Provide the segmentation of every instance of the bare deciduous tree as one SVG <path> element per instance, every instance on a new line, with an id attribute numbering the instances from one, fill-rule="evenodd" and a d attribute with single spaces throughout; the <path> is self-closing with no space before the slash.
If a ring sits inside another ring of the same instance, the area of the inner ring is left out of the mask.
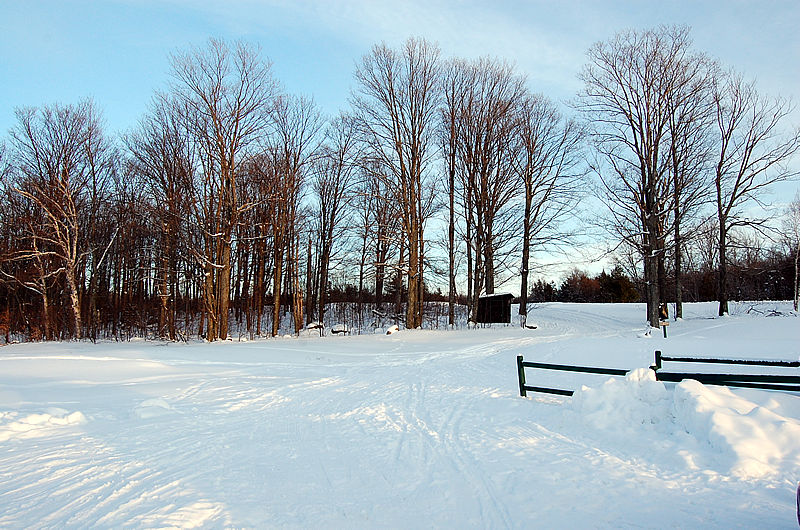
<path id="1" fill-rule="evenodd" d="M 201 205 L 205 246 L 204 253 L 198 254 L 206 273 L 205 294 L 208 323 L 206 336 L 209 341 L 227 338 L 233 240 L 241 209 L 251 207 L 241 203 L 237 190 L 237 175 L 251 146 L 266 133 L 277 87 L 271 75 L 270 63 L 260 58 L 259 50 L 242 42 L 229 45 L 223 40 L 210 39 L 204 48 L 195 48 L 171 56 L 173 91 L 182 108 L 185 108 L 201 166 L 204 191 Z"/>
<path id="2" fill-rule="evenodd" d="M 469 91 L 467 68 L 462 60 L 452 60 L 443 67 L 442 80 L 443 104 L 441 111 L 440 139 L 446 170 L 446 188 L 448 192 L 448 234 L 447 238 L 448 260 L 448 325 L 452 327 L 455 323 L 456 273 L 456 204 L 455 200 L 456 192 L 456 178 L 458 151 L 459 130 L 458 126 L 466 91 Z"/>
<path id="3" fill-rule="evenodd" d="M 716 122 L 716 158 L 714 179 L 718 228 L 719 269 L 718 278 L 719 316 L 728 313 L 727 256 L 728 239 L 731 229 L 741 226 L 756 226 L 763 224 L 763 220 L 749 217 L 743 207 L 759 202 L 767 188 L 777 182 L 796 177 L 799 172 L 787 164 L 800 148 L 800 129 L 788 133 L 782 129 L 786 117 L 790 114 L 792 107 L 786 100 L 779 98 L 772 99 L 759 94 L 753 82 L 745 82 L 742 77 L 732 72 L 719 75 L 714 86 L 714 106 Z"/>
<path id="4" fill-rule="evenodd" d="M 408 39 L 400 50 L 394 50 L 383 44 L 376 46 L 364 57 L 354 73 L 358 87 L 352 99 L 368 151 L 368 156 L 387 171 L 385 178 L 391 200 L 397 204 L 408 253 L 407 271 L 408 287 L 407 328 L 422 326 L 424 277 L 424 226 L 428 216 L 432 190 L 426 182 L 428 169 L 432 156 L 436 114 L 439 102 L 439 47 L 419 39 Z"/>
<path id="5" fill-rule="evenodd" d="M 172 340 L 177 339 L 176 318 L 176 299 L 178 291 L 178 255 L 180 246 L 189 244 L 182 226 L 191 211 L 190 204 L 194 198 L 195 154 L 191 147 L 186 121 L 176 102 L 163 95 L 159 95 L 154 100 L 149 112 L 141 119 L 137 130 L 126 136 L 124 140 L 129 150 L 136 175 L 148 194 L 148 207 L 156 225 L 159 256 L 157 281 L 160 304 L 158 336 Z"/>
<path id="6" fill-rule="evenodd" d="M 713 121 L 713 107 L 710 95 L 711 81 L 717 67 L 702 55 L 688 56 L 675 75 L 680 77 L 667 101 L 669 114 L 668 169 L 672 185 L 673 227 L 672 249 L 674 258 L 675 302 L 675 319 L 682 318 L 682 279 L 684 238 L 691 235 L 689 223 L 698 216 L 702 206 L 711 201 L 708 193 L 710 172 L 708 167 L 711 156 L 711 129 Z"/>
<path id="7" fill-rule="evenodd" d="M 531 95 L 522 103 L 519 113 L 519 135 L 520 147 L 516 161 L 516 169 L 524 189 L 521 277 L 521 287 L 519 313 L 522 327 L 526 325 L 528 287 L 531 247 L 535 250 L 555 249 L 565 245 L 570 241 L 569 233 L 561 224 L 571 214 L 578 198 L 579 185 L 582 175 L 579 169 L 579 160 L 583 139 L 583 132 L 576 122 L 563 117 L 551 101 L 540 95 Z"/>
<path id="8" fill-rule="evenodd" d="M 295 331 L 299 331 L 303 326 L 302 293 L 300 287 L 300 244 L 301 200 L 309 164 L 318 147 L 318 134 L 322 124 L 320 113 L 315 103 L 309 98 L 281 96 L 277 99 L 274 112 L 274 133 L 268 149 L 273 158 L 272 162 L 276 169 L 277 185 L 273 195 L 275 218 L 273 241 L 273 336 L 278 334 L 280 323 L 280 307 L 284 266 L 287 266 L 292 298 L 291 302 Z"/>
<path id="9" fill-rule="evenodd" d="M 787 208 L 783 229 L 785 241 L 789 254 L 793 256 L 794 268 L 793 295 L 793 307 L 796 312 L 800 303 L 800 193 L 798 193 Z"/>
<path id="10" fill-rule="evenodd" d="M 644 276 L 648 304 L 647 319 L 651 326 L 658 327 L 659 307 L 663 295 L 661 287 L 672 198 L 667 152 L 670 135 L 670 100 L 683 84 L 693 80 L 685 75 L 687 63 L 693 60 L 688 27 L 661 27 L 654 30 L 621 32 L 610 41 L 597 43 L 588 52 L 589 62 L 580 75 L 585 85 L 578 98 L 578 108 L 588 119 L 603 166 L 594 168 L 601 182 L 601 198 L 608 204 L 611 215 L 611 232 L 639 250 L 644 262 Z"/>
<path id="11" fill-rule="evenodd" d="M 526 94 L 524 78 L 516 74 L 509 64 L 489 59 L 482 59 L 463 64 L 466 88 L 458 107 L 456 128 L 457 136 L 457 168 L 467 213 L 466 222 L 470 224 L 475 261 L 472 282 L 471 317 L 476 319 L 478 296 L 483 293 L 495 293 L 497 261 L 502 259 L 503 242 L 510 240 L 508 230 L 513 230 L 512 212 L 508 206 L 518 190 L 513 164 L 515 156 L 518 108 Z"/>
<path id="12" fill-rule="evenodd" d="M 354 119 L 342 114 L 330 124 L 326 132 L 325 143 L 315 163 L 314 178 L 312 185 L 318 202 L 316 221 L 317 243 L 317 287 L 317 318 L 323 323 L 329 270 L 335 242 L 341 238 L 340 229 L 346 220 L 347 210 L 353 194 L 357 166 L 358 148 Z M 314 311 L 309 307 L 310 314 Z"/>
<path id="13" fill-rule="evenodd" d="M 12 188 L 38 211 L 34 221 L 28 224 L 26 236 L 31 244 L 16 257 L 35 260 L 40 274 L 37 284 L 45 298 L 47 279 L 59 274 L 64 274 L 71 312 L 72 336 L 79 340 L 83 334 L 82 308 L 81 303 L 83 272 L 87 257 L 93 250 L 87 233 L 95 228 L 92 224 L 99 195 L 104 194 L 106 163 L 102 158 L 107 150 L 107 144 L 102 135 L 100 119 L 92 101 L 86 100 L 76 105 L 57 105 L 17 110 L 17 124 L 11 131 L 11 140 L 14 153 L 16 180 Z"/>

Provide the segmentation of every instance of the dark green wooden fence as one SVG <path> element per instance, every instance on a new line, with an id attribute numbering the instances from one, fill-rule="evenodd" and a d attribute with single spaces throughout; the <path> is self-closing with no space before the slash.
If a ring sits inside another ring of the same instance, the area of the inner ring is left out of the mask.
<path id="1" fill-rule="evenodd" d="M 533 368 L 562 371 L 622 376 L 627 374 L 630 370 L 591 367 L 534 362 L 524 361 L 522 356 L 517 356 L 518 376 L 520 392 L 521 396 L 526 397 L 528 391 L 570 396 L 573 395 L 574 391 L 562 389 L 534 386 L 527 385 L 524 368 Z"/>
<path id="2" fill-rule="evenodd" d="M 655 371 L 657 380 L 667 382 L 679 382 L 685 379 L 693 379 L 705 384 L 785 391 L 800 392 L 800 374 L 753 374 L 682 372 L 662 371 L 663 362 L 716 364 L 800 368 L 800 361 L 762 360 L 664 356 L 661 351 L 655 351 L 655 364 L 650 368 Z M 573 390 L 527 385 L 525 368 L 529 368 L 606 375 L 625 376 L 630 370 L 569 365 L 524 361 L 520 354 L 517 358 L 518 377 L 520 396 L 527 397 L 527 391 L 569 396 L 574 394 Z"/>
<path id="3" fill-rule="evenodd" d="M 792 368 L 800 368 L 800 361 L 766 360 L 684 357 L 664 356 L 661 351 L 655 351 L 655 363 L 651 368 L 655 370 L 657 379 L 661 381 L 672 382 L 678 382 L 687 379 L 693 379 L 705 384 L 797 392 L 800 391 L 800 375 L 794 374 L 753 374 L 719 373 L 677 372 L 662 371 L 663 362 L 714 364 L 757 366 Z"/>

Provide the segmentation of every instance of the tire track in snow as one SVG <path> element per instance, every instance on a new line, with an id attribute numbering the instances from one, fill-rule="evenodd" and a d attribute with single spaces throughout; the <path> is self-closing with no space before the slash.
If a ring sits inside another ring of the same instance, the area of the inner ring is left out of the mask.
<path id="1" fill-rule="evenodd" d="M 143 463 L 129 460 L 103 442 L 81 433 L 69 435 L 55 436 L 34 443 L 12 444 L 4 458 L 0 459 L 0 466 L 10 472 L 0 480 L 0 494 L 4 508 L 0 517 L 0 527 L 30 526 L 34 519 L 39 527 L 87 526 L 135 524 L 136 518 L 160 508 L 165 517 L 170 513 L 158 500 L 158 492 L 164 490 L 161 474 Z M 191 493 L 176 485 L 170 494 L 175 500 L 190 497 Z M 212 517 L 204 521 L 210 524 Z"/>
<path id="2" fill-rule="evenodd" d="M 466 411 L 470 407 L 467 393 L 453 394 L 446 385 L 439 383 L 432 385 L 420 371 L 417 380 L 403 387 L 395 387 L 395 394 L 404 393 L 403 408 L 393 410 L 392 425 L 400 431 L 400 438 L 393 452 L 393 462 L 396 467 L 401 467 L 410 460 L 411 466 L 427 470 L 426 475 L 420 478 L 417 487 L 424 488 L 435 483 L 443 482 L 453 489 L 451 502 L 465 502 L 461 509 L 468 510 L 474 507 L 478 520 L 473 520 L 474 524 L 484 527 L 512 527 L 512 519 L 502 497 L 474 454 L 474 437 L 462 433 L 462 424 Z"/>

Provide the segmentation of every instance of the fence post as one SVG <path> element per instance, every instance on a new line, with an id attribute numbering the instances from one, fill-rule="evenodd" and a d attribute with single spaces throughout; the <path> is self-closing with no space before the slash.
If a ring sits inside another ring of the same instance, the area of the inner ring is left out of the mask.
<path id="1" fill-rule="evenodd" d="M 662 368 L 662 353 L 660 350 L 656 350 L 655 353 L 655 370 L 658 370 Z"/>
<path id="2" fill-rule="evenodd" d="M 523 362 L 523 356 L 519 355 L 517 357 L 518 377 L 520 393 L 521 397 L 526 397 L 526 393 L 525 384 L 526 384 L 525 377 Z"/>

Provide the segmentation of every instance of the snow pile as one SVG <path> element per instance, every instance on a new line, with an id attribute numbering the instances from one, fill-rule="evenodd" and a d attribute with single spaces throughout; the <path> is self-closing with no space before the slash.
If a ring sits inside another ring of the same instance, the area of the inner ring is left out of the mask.
<path id="1" fill-rule="evenodd" d="M 81 411 L 70 412 L 59 408 L 48 408 L 45 412 L 30 414 L 20 418 L 18 414 L 13 412 L 0 412 L 0 442 L 4 442 L 14 438 L 29 438 L 47 435 L 51 429 L 63 426 L 84 424 L 88 421 Z"/>
<path id="2" fill-rule="evenodd" d="M 752 394 L 753 399 L 760 397 L 766 401 L 761 405 L 725 387 L 710 387 L 693 380 L 685 380 L 675 387 L 673 409 L 676 423 L 701 442 L 709 444 L 715 451 L 731 458 L 731 473 L 742 478 L 759 477 L 777 474 L 786 466 L 797 467 L 800 463 L 800 421 L 796 418 L 785 416 L 776 398 L 763 398 L 764 393 Z"/>
<path id="3" fill-rule="evenodd" d="M 706 386 L 694 380 L 684 380 L 669 391 L 662 382 L 657 381 L 653 370 L 641 368 L 631 372 L 623 378 L 608 379 L 600 386 L 595 388 L 584 386 L 573 395 L 572 406 L 585 423 L 602 430 L 620 431 L 628 435 L 644 427 L 674 438 L 681 433 L 687 433 L 697 440 L 700 449 L 714 460 L 723 462 L 730 473 L 741 478 L 758 478 L 777 474 L 787 467 L 794 468 L 800 465 L 800 422 L 792 410 L 785 410 L 780 400 L 794 398 L 788 395 L 759 392 L 735 392 L 726 387 Z"/>
<path id="4" fill-rule="evenodd" d="M 670 420 L 670 403 L 668 393 L 663 383 L 656 380 L 654 372 L 646 367 L 630 371 L 624 378 L 611 378 L 605 381 L 602 386 L 595 388 L 584 386 L 573 395 L 573 408 L 582 415 L 587 422 L 600 429 L 612 429 L 629 428 L 641 425 L 658 425 Z"/>
<path id="5" fill-rule="evenodd" d="M 173 411 L 172 407 L 163 399 L 159 398 L 155 398 L 151 399 L 148 399 L 144 401 L 134 409 L 134 415 L 140 419 L 148 419 L 171 414 Z"/>

